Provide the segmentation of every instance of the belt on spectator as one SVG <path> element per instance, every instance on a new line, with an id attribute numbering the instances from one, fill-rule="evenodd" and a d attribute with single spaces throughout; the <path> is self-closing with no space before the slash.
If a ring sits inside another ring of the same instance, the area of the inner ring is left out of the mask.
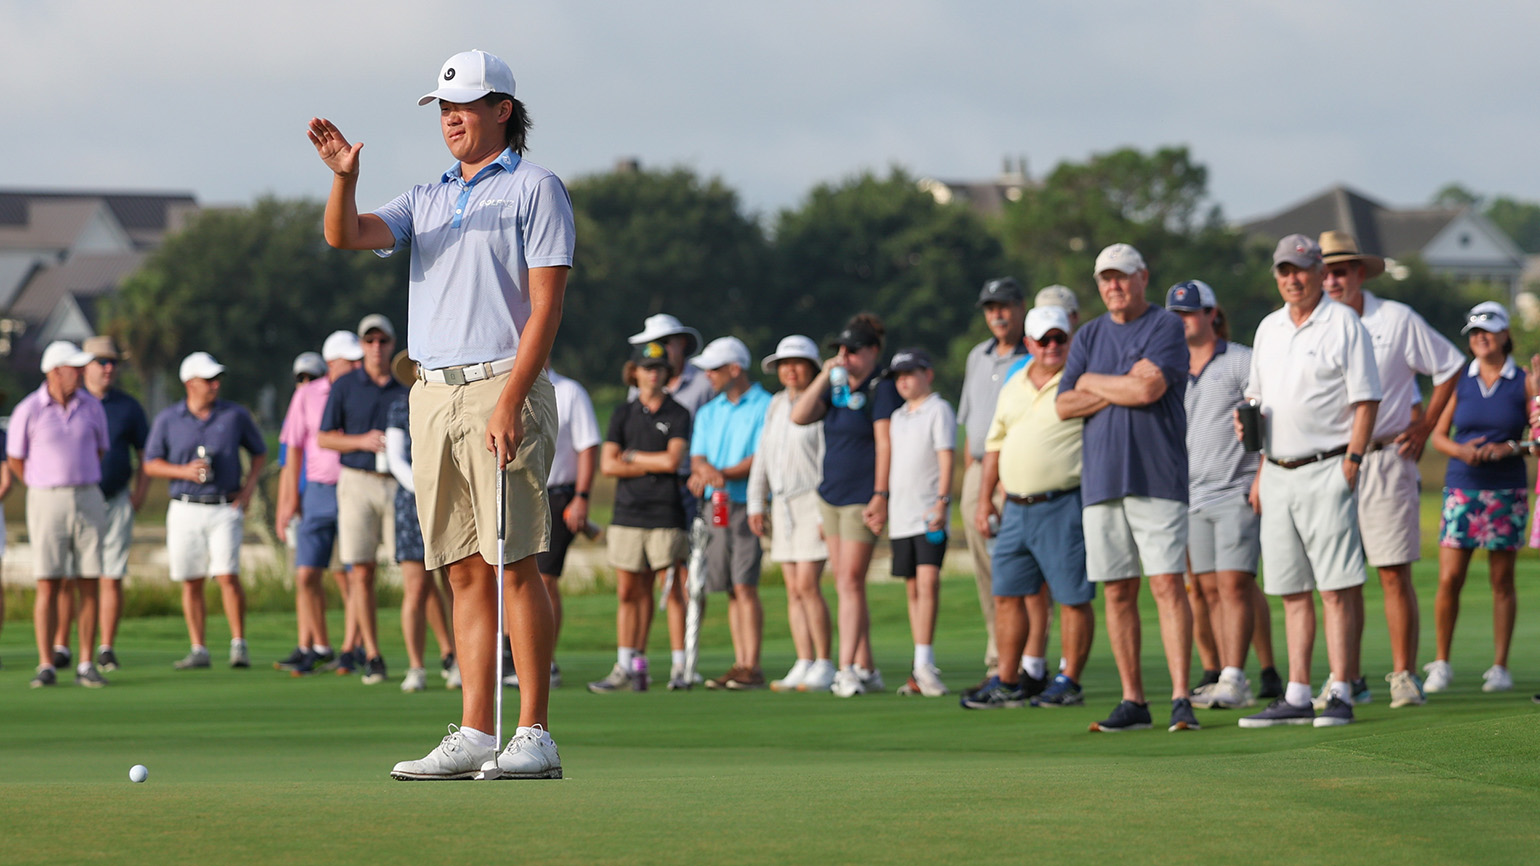
<path id="1" fill-rule="evenodd" d="M 233 497 L 222 495 L 196 496 L 189 495 L 177 495 L 172 499 L 183 502 L 194 504 L 217 505 L 228 504 L 233 501 Z"/>
<path id="2" fill-rule="evenodd" d="M 1395 443 L 1395 435 L 1378 440 L 1372 441 L 1365 450 L 1365 453 L 1373 453 L 1380 450 L 1393 447 Z"/>
<path id="3" fill-rule="evenodd" d="M 1339 456 L 1347 452 L 1348 446 L 1344 445 L 1340 447 L 1308 457 L 1294 460 L 1278 460 L 1269 456 L 1268 461 L 1284 469 L 1294 469 Z"/>
<path id="4" fill-rule="evenodd" d="M 462 386 L 479 381 L 487 380 L 510 371 L 514 367 L 515 357 L 510 357 L 497 361 L 432 369 L 417 366 L 417 376 L 425 382 L 455 386 Z"/>
<path id="5" fill-rule="evenodd" d="M 1078 491 L 1081 487 L 1077 485 L 1074 487 L 1023 496 L 1019 496 L 1007 493 L 1006 500 L 1011 503 L 1026 506 L 1047 502 Z"/>
<path id="6" fill-rule="evenodd" d="M 560 485 L 547 487 L 548 496 L 576 496 L 576 490 L 575 484 Z"/>

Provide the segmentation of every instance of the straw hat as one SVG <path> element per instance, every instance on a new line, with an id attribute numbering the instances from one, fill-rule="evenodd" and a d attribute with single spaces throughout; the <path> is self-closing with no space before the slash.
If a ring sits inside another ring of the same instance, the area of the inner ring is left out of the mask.
<path id="1" fill-rule="evenodd" d="M 397 352 L 393 358 L 391 365 L 392 373 L 399 383 L 409 388 L 417 381 L 417 363 L 408 357 L 406 349 Z"/>
<path id="2" fill-rule="evenodd" d="M 1365 279 L 1377 277 L 1385 271 L 1385 261 L 1383 257 L 1360 252 L 1356 239 L 1351 234 L 1337 231 L 1327 231 L 1320 234 L 1319 243 L 1322 251 L 1323 261 L 1327 266 L 1337 263 L 1352 261 L 1362 262 L 1365 271 Z"/>

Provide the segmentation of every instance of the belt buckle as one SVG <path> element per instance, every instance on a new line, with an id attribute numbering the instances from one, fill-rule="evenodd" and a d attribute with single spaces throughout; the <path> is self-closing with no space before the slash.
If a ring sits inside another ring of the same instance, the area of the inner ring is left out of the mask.
<path id="1" fill-rule="evenodd" d="M 468 383 L 464 367 L 453 367 L 442 370 L 445 384 L 453 386 L 464 386 Z"/>

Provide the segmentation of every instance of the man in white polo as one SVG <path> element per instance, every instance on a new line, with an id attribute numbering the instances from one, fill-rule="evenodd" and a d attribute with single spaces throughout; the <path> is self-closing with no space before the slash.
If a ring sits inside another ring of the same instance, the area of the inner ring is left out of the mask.
<path id="1" fill-rule="evenodd" d="M 1352 309 L 1327 297 L 1323 290 L 1324 268 L 1320 247 L 1310 238 L 1297 234 L 1283 237 L 1275 248 L 1273 274 L 1286 307 L 1269 314 L 1257 328 L 1247 398 L 1259 400 L 1264 421 L 1264 462 L 1258 479 L 1265 592 L 1284 598 L 1290 676 L 1284 694 L 1260 713 L 1238 720 L 1242 728 L 1294 725 L 1337 726 L 1354 721 L 1347 668 L 1356 652 L 1357 635 L 1353 615 L 1365 582 L 1364 557 L 1358 522 L 1356 489 L 1382 394 L 1371 337 Z M 1314 591 L 1322 596 L 1330 671 L 1328 704 L 1318 716 L 1312 707 L 1310 668 L 1316 628 Z"/>
<path id="2" fill-rule="evenodd" d="M 1384 258 L 1360 252 L 1356 239 L 1348 233 L 1329 231 L 1319 236 L 1325 270 L 1324 291 L 1334 300 L 1354 310 L 1371 336 L 1383 394 L 1358 489 L 1358 518 L 1368 566 L 1378 569 L 1391 645 L 1390 706 L 1396 708 L 1425 703 L 1424 693 L 1414 673 L 1420 624 L 1419 607 L 1412 581 L 1412 564 L 1420 559 L 1420 476 L 1417 465 L 1427 441 L 1451 394 L 1466 360 L 1462 352 L 1405 303 L 1380 298 L 1362 288 L 1364 282 L 1384 272 Z M 1356 702 L 1368 700 L 1369 690 L 1356 656 L 1348 666 Z M 1430 376 L 1434 386 L 1426 411 L 1413 413 L 1421 398 L 1417 375 Z M 1361 645 L 1365 614 L 1361 605 L 1355 609 L 1356 645 Z M 1324 691 L 1315 703 L 1321 709 L 1329 698 Z"/>

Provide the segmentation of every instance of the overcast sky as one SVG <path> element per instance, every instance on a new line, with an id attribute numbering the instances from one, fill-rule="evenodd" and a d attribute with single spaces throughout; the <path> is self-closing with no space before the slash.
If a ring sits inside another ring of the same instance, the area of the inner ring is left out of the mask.
<path id="1" fill-rule="evenodd" d="M 476 46 L 508 60 L 535 121 L 529 157 L 569 179 L 609 169 L 620 156 L 719 176 L 761 214 L 796 204 L 814 184 L 898 163 L 921 177 L 992 178 L 1006 155 L 1026 157 L 1031 174 L 1114 147 L 1186 144 L 1210 170 L 1210 191 L 1232 220 L 1268 213 L 1341 181 L 1391 204 L 1420 204 L 1450 180 L 1482 192 L 1540 200 L 1540 3 L 1524 0 L 1459 3 L 1419 2 L 835 2 L 408 2 L 46 2 L 0 0 L 0 187 L 187 190 L 206 203 L 245 203 L 260 195 L 323 196 L 329 179 L 303 134 L 309 116 L 329 116 L 352 140 L 365 142 L 359 204 L 368 209 L 450 167 L 432 108 L 415 106 L 449 54 Z"/>

